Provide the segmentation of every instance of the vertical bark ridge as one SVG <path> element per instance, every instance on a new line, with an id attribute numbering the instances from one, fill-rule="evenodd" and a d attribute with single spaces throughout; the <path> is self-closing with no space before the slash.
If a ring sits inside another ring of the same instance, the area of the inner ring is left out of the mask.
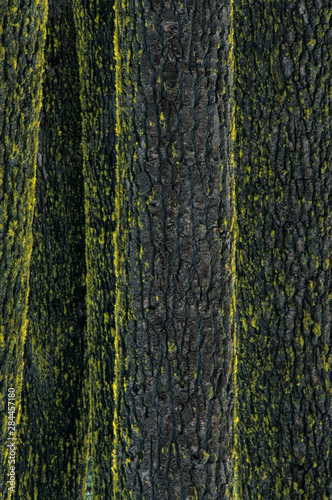
<path id="1" fill-rule="evenodd" d="M 230 326 L 233 343 L 229 346 L 231 359 L 230 368 L 232 375 L 234 402 L 231 426 L 232 460 L 232 473 L 229 487 L 227 491 L 230 497 L 236 500 L 240 499 L 239 492 L 239 463 L 237 451 L 238 443 L 238 425 L 239 421 L 238 408 L 238 365 L 239 359 L 238 344 L 238 317 L 237 313 L 238 291 L 237 269 L 236 260 L 238 235 L 237 207 L 236 198 L 236 159 L 235 155 L 236 147 L 236 137 L 237 133 L 236 124 L 236 104 L 234 98 L 234 89 L 236 81 L 236 76 L 235 72 L 236 66 L 235 60 L 236 56 L 235 49 L 234 0 L 230 1 L 230 26 L 228 60 L 228 80 L 229 86 L 228 101 L 230 118 L 229 119 L 228 158 L 229 166 L 228 190 L 223 194 L 229 199 L 229 223 L 230 249 L 226 265 L 229 273 L 229 286 L 228 291 Z"/>
<path id="2" fill-rule="evenodd" d="M 93 489 L 92 494 L 94 499 L 113 499 L 112 468 L 112 458 L 114 439 L 113 423 L 114 401 L 113 385 L 114 379 L 115 347 L 115 323 L 114 319 L 115 285 L 114 246 L 113 236 L 115 229 L 115 148 L 116 136 L 115 91 L 114 28 L 114 3 L 107 0 L 94 2 L 86 0 L 75 0 L 73 4 L 78 35 L 78 46 L 82 115 L 82 138 L 84 173 L 85 219 L 87 282 L 86 298 L 87 310 L 87 333 L 90 387 L 90 411 L 91 463 L 93 474 Z"/>
<path id="3" fill-rule="evenodd" d="M 21 394 L 23 374 L 23 355 L 28 323 L 27 316 L 30 264 L 32 248 L 32 225 L 35 200 L 36 164 L 38 141 L 39 118 L 42 101 L 42 75 L 44 67 L 44 48 L 47 13 L 47 4 L 45 0 L 25 2 L 23 7 L 17 0 L 2 3 L 0 10 L 0 199 L 0 366 L 0 427 L 1 431 L 0 450 L 1 457 L 0 490 L 2 498 L 9 498 L 8 484 L 9 463 L 8 450 L 8 387 L 15 390 L 15 410 L 16 438 L 21 418 Z"/>
<path id="4" fill-rule="evenodd" d="M 331 304 L 331 182 L 330 177 L 331 153 L 331 72 L 329 68 L 331 57 L 331 20 L 330 3 L 322 1 L 265 3 L 242 1 L 234 1 L 235 26 L 236 84 L 236 199 L 239 231 L 236 260 L 238 287 L 238 438 L 237 445 L 240 499 L 297 498 L 331 498 Z"/>
<path id="5" fill-rule="evenodd" d="M 113 391 L 114 407 L 113 427 L 114 435 L 112 458 L 113 498 L 119 499 L 131 497 L 133 493 L 127 486 L 125 479 L 128 462 L 125 458 L 132 438 L 134 424 L 127 410 L 126 388 L 128 383 L 128 372 L 129 364 L 136 357 L 135 353 L 129 352 L 128 347 L 132 333 L 129 324 L 132 314 L 131 295 L 129 273 L 129 262 L 130 228 L 133 223 L 133 206 L 129 191 L 129 187 L 133 180 L 133 169 L 130 152 L 133 147 L 132 122 L 135 95 L 133 75 L 133 62 L 135 58 L 133 43 L 135 35 L 135 26 L 134 11 L 130 13 L 130 5 L 128 0 L 115 0 L 115 20 L 114 43 L 116 78 L 116 168 L 115 208 L 114 255 L 114 267 L 116 279 L 115 296 L 115 330 L 114 335 L 115 357 Z"/>
<path id="6" fill-rule="evenodd" d="M 122 199 L 121 211 L 117 212 L 118 228 L 116 236 L 120 260 L 127 261 L 128 271 L 121 263 L 117 308 L 119 363 L 123 360 L 116 399 L 121 413 L 116 417 L 119 430 L 117 465 L 118 485 L 114 493 L 115 498 L 224 498 L 231 475 L 230 426 L 223 422 L 232 418 L 232 403 L 226 402 L 226 392 L 231 392 L 230 359 L 226 353 L 232 342 L 229 322 L 222 322 L 221 309 L 229 309 L 229 302 L 224 296 L 230 280 L 229 272 L 222 269 L 222 261 L 228 261 L 229 239 L 225 230 L 225 221 L 230 215 L 220 201 L 220 187 L 229 190 L 228 135 L 229 113 L 220 94 L 229 92 L 225 60 L 228 48 L 229 8 L 197 1 L 185 4 L 164 2 L 135 6 L 128 4 L 132 26 L 119 32 L 119 61 L 130 53 L 126 60 L 131 67 L 125 75 L 123 62 L 117 80 L 119 95 L 126 93 L 117 104 L 118 113 L 118 200 Z M 125 303 L 130 304 L 130 311 L 125 320 L 119 311 Z M 128 14 L 123 6 L 115 13 L 125 19 Z M 227 436 L 221 434 L 219 426 L 225 426 Z M 223 174 L 220 166 L 222 155 L 225 165 Z M 220 149 L 221 133 L 226 146 Z M 222 78 L 218 77 L 218 69 L 223 66 Z M 123 443 L 120 447 L 120 435 L 124 428 Z"/>
<path id="7" fill-rule="evenodd" d="M 78 66 L 72 6 L 70 0 L 55 1 L 49 1 L 49 13 L 45 51 L 46 68 L 43 89 L 44 96 L 40 124 L 36 190 L 36 205 L 33 226 L 34 243 L 31 263 L 29 312 L 29 323 L 25 355 L 24 385 L 22 395 L 22 422 L 19 429 L 19 453 L 16 498 L 78 498 L 84 498 L 84 485 L 86 461 L 86 394 L 85 287 L 84 211 Z"/>

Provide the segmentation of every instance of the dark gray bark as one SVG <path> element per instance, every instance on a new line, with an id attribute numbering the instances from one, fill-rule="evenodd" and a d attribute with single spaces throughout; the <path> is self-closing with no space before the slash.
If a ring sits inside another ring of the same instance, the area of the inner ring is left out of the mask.
<path id="1" fill-rule="evenodd" d="M 129 12 L 133 27 L 119 29 L 123 55 L 128 53 L 128 45 L 133 54 L 128 72 L 123 78 L 127 98 L 119 99 L 120 119 L 128 131 L 125 138 L 119 137 L 119 154 L 127 159 L 127 173 L 122 177 L 120 165 L 118 181 L 123 183 L 123 219 L 126 215 L 130 223 L 121 222 L 119 238 L 127 231 L 127 241 L 120 244 L 124 262 L 118 291 L 122 308 L 129 310 L 126 316 L 118 308 L 116 320 L 120 333 L 121 357 L 118 361 L 122 371 L 117 426 L 121 429 L 116 444 L 117 487 L 114 491 L 114 498 L 156 499 L 225 498 L 231 482 L 232 380 L 230 362 L 232 348 L 231 327 L 228 320 L 230 276 L 225 266 L 229 259 L 230 237 L 226 230 L 232 210 L 222 203 L 221 185 L 226 196 L 230 195 L 229 161 L 229 110 L 225 104 L 230 91 L 227 65 L 229 24 L 229 7 L 198 1 L 181 6 L 168 2 L 140 4 Z"/>

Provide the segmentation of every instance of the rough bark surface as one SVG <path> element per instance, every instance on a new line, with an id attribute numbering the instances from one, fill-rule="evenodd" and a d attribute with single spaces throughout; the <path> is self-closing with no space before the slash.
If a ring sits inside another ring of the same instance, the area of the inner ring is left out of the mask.
<path id="1" fill-rule="evenodd" d="M 115 79 L 114 56 L 114 5 L 112 1 L 104 0 L 97 2 L 86 0 L 74 0 L 75 19 L 78 35 L 77 47 L 80 69 L 80 92 L 82 111 L 85 213 L 85 227 L 87 282 L 86 302 L 87 306 L 87 333 L 90 387 L 90 426 L 93 479 L 93 498 L 103 500 L 112 499 L 112 476 L 111 471 L 113 443 L 113 411 L 114 403 L 113 390 L 114 368 L 114 312 L 115 292 L 114 247 L 113 237 L 115 222 L 114 198 L 115 184 Z"/>
<path id="2" fill-rule="evenodd" d="M 32 247 L 32 223 L 35 199 L 34 194 L 36 175 L 36 159 L 38 140 L 39 117 L 42 99 L 42 73 L 44 56 L 45 26 L 47 15 L 47 4 L 45 0 L 24 2 L 24 7 L 17 1 L 13 0 L 9 2 L 2 2 L 0 8 L 0 435 L 0 493 L 2 498 L 8 498 L 8 475 L 9 469 L 7 441 L 8 431 L 8 388 L 15 389 L 15 409 L 13 413 L 16 427 L 20 420 L 20 399 L 23 371 L 23 351 L 27 328 L 27 309 L 30 260 Z"/>
<path id="3" fill-rule="evenodd" d="M 299 498 L 328 500 L 332 497 L 331 470 L 331 394 L 331 188 L 332 145 L 331 140 L 331 5 L 329 1 L 263 2 L 234 1 L 236 135 L 236 200 L 238 223 L 238 240 L 236 253 L 237 283 L 238 357 L 237 446 L 238 498 L 245 499 Z"/>
<path id="4" fill-rule="evenodd" d="M 40 126 L 39 146 L 37 160 L 36 203 L 33 226 L 34 243 L 31 262 L 30 293 L 28 316 L 29 322 L 25 354 L 24 381 L 22 395 L 22 421 L 19 427 L 19 444 L 17 469 L 17 486 L 15 499 L 77 499 L 85 497 L 84 484 L 87 451 L 86 447 L 87 407 L 85 325 L 86 321 L 85 300 L 85 265 L 84 214 L 79 87 L 79 76 L 73 15 L 71 1 L 50 0 L 49 5 L 49 14 L 45 52 L 46 67 L 43 90 L 44 95 Z"/>
<path id="5" fill-rule="evenodd" d="M 1 461 L 0 492 L 7 499 L 6 398 L 7 386 L 16 387 L 18 424 L 20 415 L 19 397 L 25 360 L 15 498 L 81 499 L 84 495 L 89 434 L 90 440 L 94 500 L 225 500 L 293 499 L 326 500 L 332 499 L 331 408 L 331 221 L 332 217 L 331 64 L 331 0 L 266 1 L 250 0 L 94 0 L 51 0 L 47 33 L 44 102 L 40 121 L 42 66 L 44 62 L 46 0 L 3 0 L 0 9 L 0 394 Z M 28 288 L 30 293 L 28 334 L 24 358 Z M 38 159 L 35 220 L 31 231 L 35 199 L 36 155 Z M 32 231 L 34 238 L 30 283 L 29 278 Z"/>
<path id="6" fill-rule="evenodd" d="M 227 68 L 229 23 L 229 6 L 199 1 L 186 3 L 162 2 L 135 5 L 127 4 L 127 11 L 118 10 L 118 61 L 118 183 L 116 199 L 121 208 L 117 216 L 120 220 L 116 238 L 118 260 L 116 322 L 119 357 L 116 362 L 116 397 L 115 484 L 113 498 L 158 499 L 225 498 L 231 487 L 231 454 L 232 380 L 230 367 L 231 339 L 230 322 L 221 314 L 229 312 L 230 271 L 224 266 L 229 262 L 230 236 L 226 230 L 232 210 L 227 205 L 230 194 L 229 134 L 230 110 L 225 103 L 230 91 L 229 72 Z M 228 201 L 221 202 L 221 188 Z M 128 25 L 122 20 L 128 18 L 132 21 Z"/>

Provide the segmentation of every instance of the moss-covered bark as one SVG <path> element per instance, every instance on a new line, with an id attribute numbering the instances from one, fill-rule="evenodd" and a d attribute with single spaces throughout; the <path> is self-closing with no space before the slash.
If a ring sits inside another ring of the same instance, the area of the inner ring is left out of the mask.
<path id="1" fill-rule="evenodd" d="M 30 283 L 29 327 L 26 346 L 16 498 L 76 499 L 84 496 L 89 434 L 94 500 L 231 499 L 330 499 L 331 495 L 331 209 L 331 10 L 328 0 L 289 1 L 205 0 L 172 1 L 156 0 L 51 0 L 46 49 L 45 100 L 39 121 L 46 2 L 2 2 L 0 106 L 1 223 L 0 296 L 1 427 L 5 439 L 7 386 L 21 391 L 30 260 L 36 154 L 38 159 L 34 239 Z M 1 455 L 6 474 L 6 452 Z M 4 474 L 0 489 L 4 493 Z"/>
<path id="2" fill-rule="evenodd" d="M 44 53 L 45 29 L 47 14 L 47 4 L 45 0 L 24 2 L 23 7 L 19 1 L 12 0 L 1 3 L 0 12 L 0 198 L 0 434 L 0 491 L 2 498 L 8 498 L 8 486 L 5 482 L 8 478 L 7 418 L 8 414 L 7 397 L 9 387 L 15 388 L 16 398 L 16 426 L 20 421 L 20 396 L 22 384 L 23 364 L 23 351 L 27 328 L 27 308 L 30 261 L 32 246 L 32 224 L 35 199 L 36 161 L 38 138 L 39 118 L 42 100 L 42 75 L 44 64 Z"/>
<path id="3" fill-rule="evenodd" d="M 81 112 L 79 94 L 79 72 L 76 51 L 76 36 L 71 2 L 66 0 L 50 0 L 49 5 L 49 14 L 45 52 L 46 67 L 43 90 L 44 95 L 40 126 L 39 146 L 37 160 L 36 205 L 33 226 L 34 240 L 31 265 L 29 308 L 28 312 L 29 322 L 25 355 L 24 385 L 22 395 L 22 421 L 19 428 L 19 451 L 16 498 L 75 499 L 84 498 L 84 484 L 87 454 L 87 425 L 88 399 L 85 330 L 86 317 L 85 306 L 85 269 L 84 206 L 81 140 Z"/>
<path id="4" fill-rule="evenodd" d="M 235 107 L 235 178 L 238 231 L 236 254 L 238 339 L 236 460 L 238 477 L 237 498 L 254 500 L 278 498 L 331 499 L 331 270 L 331 165 L 332 155 L 331 132 L 331 2 L 258 2 L 235 0 L 234 5 Z"/>
<path id="5" fill-rule="evenodd" d="M 112 498 L 112 479 L 111 472 L 113 441 L 113 420 L 114 402 L 113 389 L 114 367 L 114 312 L 115 292 L 114 247 L 113 235 L 115 224 L 114 202 L 115 180 L 115 81 L 114 52 L 114 6 L 112 1 L 91 2 L 87 0 L 74 0 L 74 8 L 78 37 L 77 44 L 79 57 L 82 115 L 85 206 L 85 218 L 87 281 L 86 301 L 87 305 L 87 334 L 89 358 L 91 443 L 93 478 L 93 498 L 104 500 Z"/>

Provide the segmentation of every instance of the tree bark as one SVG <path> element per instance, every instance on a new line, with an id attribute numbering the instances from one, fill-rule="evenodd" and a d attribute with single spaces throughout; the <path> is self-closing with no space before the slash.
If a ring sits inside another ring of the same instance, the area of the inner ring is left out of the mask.
<path id="1" fill-rule="evenodd" d="M 50 0 L 45 51 L 46 70 L 43 89 L 44 95 L 40 126 L 36 191 L 36 205 L 33 227 L 34 240 L 31 266 L 28 334 L 25 353 L 25 364 L 22 403 L 23 418 L 19 430 L 19 460 L 17 477 L 18 485 L 15 498 L 20 499 L 46 498 L 50 499 L 85 498 L 85 483 L 87 451 L 88 395 L 85 329 L 86 321 L 85 298 L 85 258 L 84 207 L 81 139 L 81 115 L 79 95 L 79 72 L 76 51 L 76 36 L 71 2 L 67 0 Z"/>
<path id="2" fill-rule="evenodd" d="M 238 391 L 236 406 L 238 421 L 236 431 L 237 447 L 238 499 L 302 498 L 331 499 L 331 293 L 331 152 L 331 38 L 330 1 L 260 3 L 243 0 L 234 2 L 235 87 L 235 178 L 238 231 L 236 254 L 237 283 L 238 361 L 237 379 Z"/>
<path id="3" fill-rule="evenodd" d="M 116 321 L 114 487 L 113 498 L 157 499 L 226 498 L 231 494 L 232 470 L 232 449 L 233 381 L 231 362 L 232 342 L 232 323 L 229 319 L 230 303 L 228 292 L 232 287 L 232 277 L 229 268 L 231 235 L 229 230 L 232 213 L 229 150 L 230 110 L 226 102 L 231 90 L 228 65 L 230 17 L 229 5 L 196 1 L 184 5 L 160 2 L 116 4 L 116 34 L 115 38 L 117 99 L 117 165 L 115 257 L 116 266 Z"/>
<path id="4" fill-rule="evenodd" d="M 112 477 L 111 470 L 114 433 L 113 426 L 114 399 L 113 394 L 114 370 L 114 312 L 115 292 L 114 247 L 113 237 L 115 222 L 114 194 L 115 190 L 115 100 L 114 35 L 114 2 L 103 0 L 97 3 L 86 0 L 74 0 L 74 4 L 76 28 L 78 33 L 78 50 L 80 70 L 80 82 L 83 125 L 82 144 L 83 148 L 85 205 L 85 232 L 87 272 L 87 332 L 90 386 L 90 421 L 93 498 L 103 500 L 112 499 Z"/>
<path id="5" fill-rule="evenodd" d="M 32 244 L 32 224 L 35 201 L 36 159 L 38 143 L 39 116 L 42 100 L 42 75 L 44 59 L 45 24 L 47 16 L 47 4 L 46 0 L 28 1 L 21 7 L 20 2 L 14 0 L 2 3 L 0 10 L 0 200 L 0 400 L 0 428 L 1 432 L 0 449 L 1 460 L 0 475 L 0 491 L 2 499 L 9 498 L 8 484 L 9 460 L 8 438 L 8 416 L 11 409 L 8 405 L 8 388 L 15 389 L 15 403 L 14 420 L 16 427 L 14 433 L 17 438 L 17 428 L 20 424 L 21 409 L 20 404 L 23 368 L 23 353 L 27 327 L 27 310 L 30 263 Z"/>
<path id="6" fill-rule="evenodd" d="M 19 445 L 16 498 L 84 498 L 88 444 L 91 448 L 94 500 L 147 499 L 328 499 L 332 497 L 331 471 L 331 200 L 331 17 L 329 0 L 263 2 L 244 0 L 209 1 L 129 0 L 51 0 L 47 32 L 44 101 L 39 125 L 46 3 L 4 1 L 0 42 L 1 73 L 0 90 L 1 178 L 0 329 L 2 462 L 0 491 L 6 499 L 6 392 L 12 385 L 20 395 L 25 360 L 21 423 L 18 403 Z M 35 220 L 32 227 L 36 154 L 38 158 Z M 28 288 L 30 293 L 28 334 L 24 358 Z M 34 240 L 29 283 L 32 232 Z"/>

